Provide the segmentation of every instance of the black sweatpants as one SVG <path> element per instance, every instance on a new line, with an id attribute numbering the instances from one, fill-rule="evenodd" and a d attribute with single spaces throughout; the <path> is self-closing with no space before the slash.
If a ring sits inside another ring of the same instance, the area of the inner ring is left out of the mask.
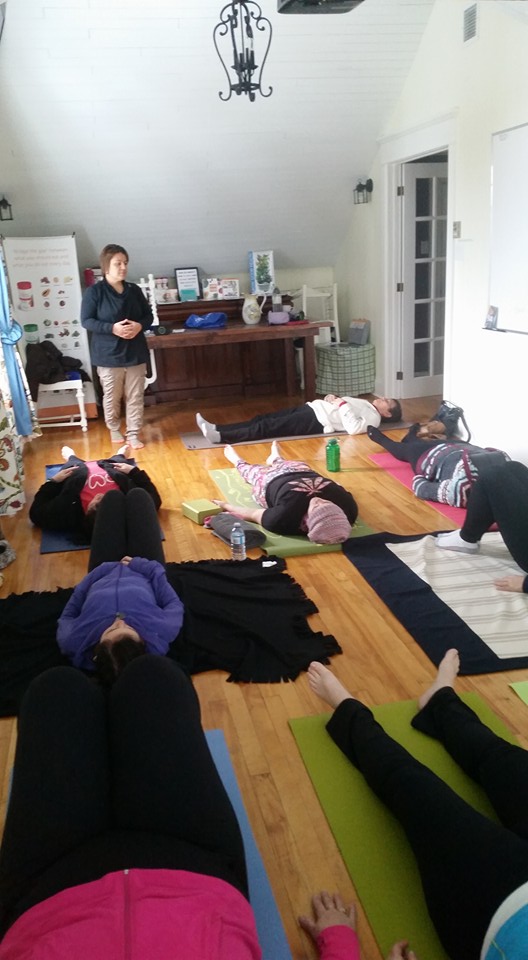
<path id="1" fill-rule="evenodd" d="M 466 517 L 461 531 L 463 539 L 469 542 L 478 542 L 493 523 L 496 523 L 505 543 L 513 558 L 524 571 L 528 572 L 528 468 L 522 463 L 515 461 L 508 461 L 503 464 L 489 469 L 486 474 L 481 475 L 473 487 L 468 502 Z"/>
<path id="2" fill-rule="evenodd" d="M 478 960 L 488 925 L 497 908 L 513 890 L 528 881 L 528 752 L 505 741 L 490 731 L 450 688 L 443 688 L 435 694 L 413 721 L 413 726 L 439 739 L 462 769 L 484 788 L 502 824 L 497 824 L 474 810 L 434 774 L 385 733 L 368 709 L 356 700 L 347 699 L 337 709 L 327 725 L 328 732 L 347 757 L 361 772 L 372 789 L 402 824 L 417 860 L 428 910 L 445 950 L 453 960 Z"/>
<path id="3" fill-rule="evenodd" d="M 101 563 L 111 561 L 119 561 L 125 556 L 138 556 L 165 564 L 165 560 L 158 517 L 153 501 L 147 491 L 141 488 L 135 488 L 125 494 L 121 491 L 111 490 L 103 498 L 98 508 L 92 537 L 88 571 L 92 570 Z"/>
<path id="4" fill-rule="evenodd" d="M 258 415 L 247 421 L 217 426 L 222 443 L 234 443 L 262 439 L 271 439 L 289 436 L 317 435 L 323 433 L 323 426 L 318 420 L 312 408 L 308 404 Z"/>
<path id="5" fill-rule="evenodd" d="M 108 694 L 78 670 L 59 666 L 35 678 L 22 701 L 12 789 L 0 855 L 1 933 L 28 908 L 62 890 L 125 868 L 183 869 L 222 878 L 248 896 L 243 844 L 237 820 L 210 753 L 201 727 L 199 703 L 191 682 L 174 661 L 159 656 L 144 656 L 128 664 Z"/>

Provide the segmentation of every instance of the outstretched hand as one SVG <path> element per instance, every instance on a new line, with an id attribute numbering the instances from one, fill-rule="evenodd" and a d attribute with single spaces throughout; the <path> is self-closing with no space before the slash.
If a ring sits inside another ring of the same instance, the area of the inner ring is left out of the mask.
<path id="1" fill-rule="evenodd" d="M 499 579 L 495 581 L 496 588 L 502 591 L 515 592 L 524 592 L 523 587 L 525 579 L 526 579 L 524 575 L 511 575 Z"/>
<path id="2" fill-rule="evenodd" d="M 356 925 L 356 909 L 354 903 L 346 907 L 339 893 L 330 894 L 326 890 L 312 896 L 312 906 L 314 919 L 304 915 L 299 917 L 299 924 L 315 941 L 321 932 L 331 926 L 344 925 L 355 931 Z"/>
<path id="3" fill-rule="evenodd" d="M 410 948 L 407 940 L 402 940 L 393 945 L 389 954 L 386 960 L 417 960 L 416 954 Z"/>

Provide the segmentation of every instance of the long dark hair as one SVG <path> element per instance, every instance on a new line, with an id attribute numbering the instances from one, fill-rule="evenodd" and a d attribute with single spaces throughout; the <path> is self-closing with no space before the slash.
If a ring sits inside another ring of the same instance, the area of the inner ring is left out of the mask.
<path id="1" fill-rule="evenodd" d="M 129 662 L 146 653 L 146 646 L 143 640 L 137 641 L 129 637 L 125 637 L 112 643 L 99 642 L 94 649 L 94 660 L 96 675 L 101 685 L 108 687 L 112 685 Z"/>

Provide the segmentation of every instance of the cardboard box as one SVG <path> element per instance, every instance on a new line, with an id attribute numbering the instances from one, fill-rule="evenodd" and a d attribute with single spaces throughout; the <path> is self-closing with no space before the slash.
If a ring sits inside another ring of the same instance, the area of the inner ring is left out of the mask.
<path id="1" fill-rule="evenodd" d="M 251 290 L 252 294 L 271 294 L 275 286 L 273 251 L 250 251 L 249 256 L 249 271 Z"/>
<path id="2" fill-rule="evenodd" d="M 198 524 L 203 525 L 205 518 L 222 512 L 222 508 L 216 504 L 206 498 L 186 501 L 182 502 L 182 514 Z"/>

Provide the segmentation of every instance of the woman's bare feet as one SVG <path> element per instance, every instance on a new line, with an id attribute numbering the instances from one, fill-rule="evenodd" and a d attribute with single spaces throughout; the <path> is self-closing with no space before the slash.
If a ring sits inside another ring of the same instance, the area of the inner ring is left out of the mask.
<path id="1" fill-rule="evenodd" d="M 266 465 L 271 465 L 278 459 L 282 458 L 278 441 L 274 440 L 271 446 L 271 451 L 266 461 Z"/>
<path id="2" fill-rule="evenodd" d="M 352 699 L 351 695 L 341 683 L 324 665 L 316 661 L 312 661 L 308 668 L 308 680 L 311 690 L 333 708 L 337 708 L 341 702 L 347 699 Z"/>
<path id="3" fill-rule="evenodd" d="M 242 459 L 231 445 L 226 445 L 224 448 L 224 455 L 228 460 L 230 462 L 235 466 L 236 466 L 238 462 L 242 460 Z"/>
<path id="4" fill-rule="evenodd" d="M 431 698 L 436 692 L 444 687 L 449 687 L 454 688 L 454 684 L 460 668 L 460 660 L 458 651 L 453 648 L 448 650 L 439 665 L 437 675 L 431 686 L 418 698 L 418 704 L 420 709 L 424 708 Z"/>

